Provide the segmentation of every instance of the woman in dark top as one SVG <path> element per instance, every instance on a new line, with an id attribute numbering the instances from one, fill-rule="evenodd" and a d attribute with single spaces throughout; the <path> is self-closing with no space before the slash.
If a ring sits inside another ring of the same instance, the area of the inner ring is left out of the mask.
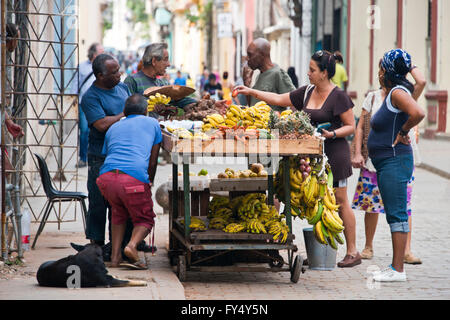
<path id="1" fill-rule="evenodd" d="M 350 148 L 345 138 L 355 132 L 355 122 L 352 109 L 354 105 L 346 93 L 334 85 L 330 80 L 334 76 L 336 61 L 334 55 L 327 51 L 320 50 L 311 57 L 308 75 L 311 86 L 304 86 L 292 92 L 280 95 L 273 93 L 259 91 L 242 86 L 235 87 L 240 94 L 251 95 L 271 105 L 286 106 L 292 106 L 309 114 L 313 125 L 330 122 L 332 126 L 327 130 L 323 130 L 322 135 L 325 139 L 325 151 L 332 169 L 337 203 L 340 205 L 339 213 L 344 223 L 345 228 L 344 233 L 346 239 L 347 253 L 344 259 L 338 263 L 338 267 L 352 267 L 361 263 L 361 257 L 356 247 L 356 223 L 354 214 L 351 208 L 347 193 L 347 178 L 352 175 L 352 167 L 350 157 Z"/>
<path id="2" fill-rule="evenodd" d="M 371 118 L 371 129 L 367 144 L 370 157 L 377 173 L 377 180 L 386 213 L 386 218 L 391 230 L 393 249 L 393 255 L 392 264 L 384 270 L 374 273 L 373 280 L 382 282 L 406 281 L 406 274 L 403 268 L 405 250 L 409 229 L 407 209 L 407 184 L 413 173 L 414 162 L 410 139 L 408 134 L 410 130 L 420 123 L 426 115 L 413 98 L 414 86 L 406 79 L 406 75 L 413 69 L 410 55 L 402 49 L 396 49 L 386 53 L 381 62 L 379 73 L 379 81 L 382 88 L 389 93 L 380 108 Z"/>

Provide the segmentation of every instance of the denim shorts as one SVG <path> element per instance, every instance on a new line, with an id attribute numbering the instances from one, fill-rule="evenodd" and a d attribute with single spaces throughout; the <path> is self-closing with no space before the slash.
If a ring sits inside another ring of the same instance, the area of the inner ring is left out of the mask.
<path id="1" fill-rule="evenodd" d="M 377 179 L 386 214 L 386 218 L 392 232 L 398 232 L 409 233 L 409 229 L 407 209 L 407 186 L 412 176 L 414 167 L 413 154 L 404 154 L 393 157 L 380 159 L 371 159 L 377 171 Z"/>

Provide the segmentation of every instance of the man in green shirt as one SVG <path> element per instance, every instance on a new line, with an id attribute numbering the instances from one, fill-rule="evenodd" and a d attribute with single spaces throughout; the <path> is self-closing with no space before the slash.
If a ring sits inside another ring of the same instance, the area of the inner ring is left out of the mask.
<path id="1" fill-rule="evenodd" d="M 170 66 L 168 50 L 168 47 L 166 43 L 155 43 L 146 47 L 142 60 L 143 66 L 142 70 L 136 73 L 127 77 L 124 82 L 129 88 L 131 95 L 136 94 L 143 94 L 145 90 L 151 87 L 162 87 L 170 84 L 166 79 L 162 78 L 166 74 L 166 69 Z M 183 108 L 188 105 L 197 101 L 188 97 L 187 97 L 180 100 L 171 102 L 171 104 L 180 108 Z M 158 114 L 152 111 L 149 115 L 155 118 L 158 118 Z"/>
<path id="2" fill-rule="evenodd" d="M 265 38 L 257 38 L 247 47 L 248 65 L 252 70 L 259 70 L 260 72 L 253 87 L 253 89 L 280 94 L 286 93 L 296 90 L 288 74 L 276 64 L 271 61 L 270 52 L 270 44 Z M 253 97 L 250 97 L 248 102 L 250 106 L 254 105 L 260 101 Z M 277 106 L 271 106 L 273 110 L 281 112 L 287 109 L 286 108 Z"/>

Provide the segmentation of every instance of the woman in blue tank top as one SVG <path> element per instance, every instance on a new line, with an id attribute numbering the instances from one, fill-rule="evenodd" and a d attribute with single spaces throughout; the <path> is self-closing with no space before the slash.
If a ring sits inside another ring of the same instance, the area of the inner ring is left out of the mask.
<path id="1" fill-rule="evenodd" d="M 414 164 L 411 143 L 408 133 L 411 129 L 421 122 L 425 116 L 423 112 L 411 95 L 414 91 L 414 86 L 406 79 L 406 75 L 413 69 L 410 56 L 405 50 L 397 49 L 386 53 L 380 63 L 379 78 L 380 85 L 389 93 L 378 112 L 371 119 L 371 130 L 368 141 L 369 156 L 377 172 L 377 179 L 386 214 L 386 218 L 391 230 L 393 249 L 393 257 L 392 264 L 384 270 L 374 273 L 373 280 L 378 281 L 406 281 L 406 274 L 403 269 L 405 249 L 407 238 L 409 231 L 407 208 L 407 183 L 411 179 Z"/>

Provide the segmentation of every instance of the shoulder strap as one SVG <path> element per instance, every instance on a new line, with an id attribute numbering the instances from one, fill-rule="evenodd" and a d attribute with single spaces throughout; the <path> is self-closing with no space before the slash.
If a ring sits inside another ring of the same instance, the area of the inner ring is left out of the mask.
<path id="1" fill-rule="evenodd" d="M 303 103 L 303 106 L 305 106 L 306 100 L 310 91 L 314 88 L 314 85 L 308 85 L 305 91 Z"/>
<path id="2" fill-rule="evenodd" d="M 80 87 L 79 86 L 78 95 L 81 91 L 81 90 L 86 83 L 93 74 L 94 72 L 92 71 L 84 80 Z"/>

